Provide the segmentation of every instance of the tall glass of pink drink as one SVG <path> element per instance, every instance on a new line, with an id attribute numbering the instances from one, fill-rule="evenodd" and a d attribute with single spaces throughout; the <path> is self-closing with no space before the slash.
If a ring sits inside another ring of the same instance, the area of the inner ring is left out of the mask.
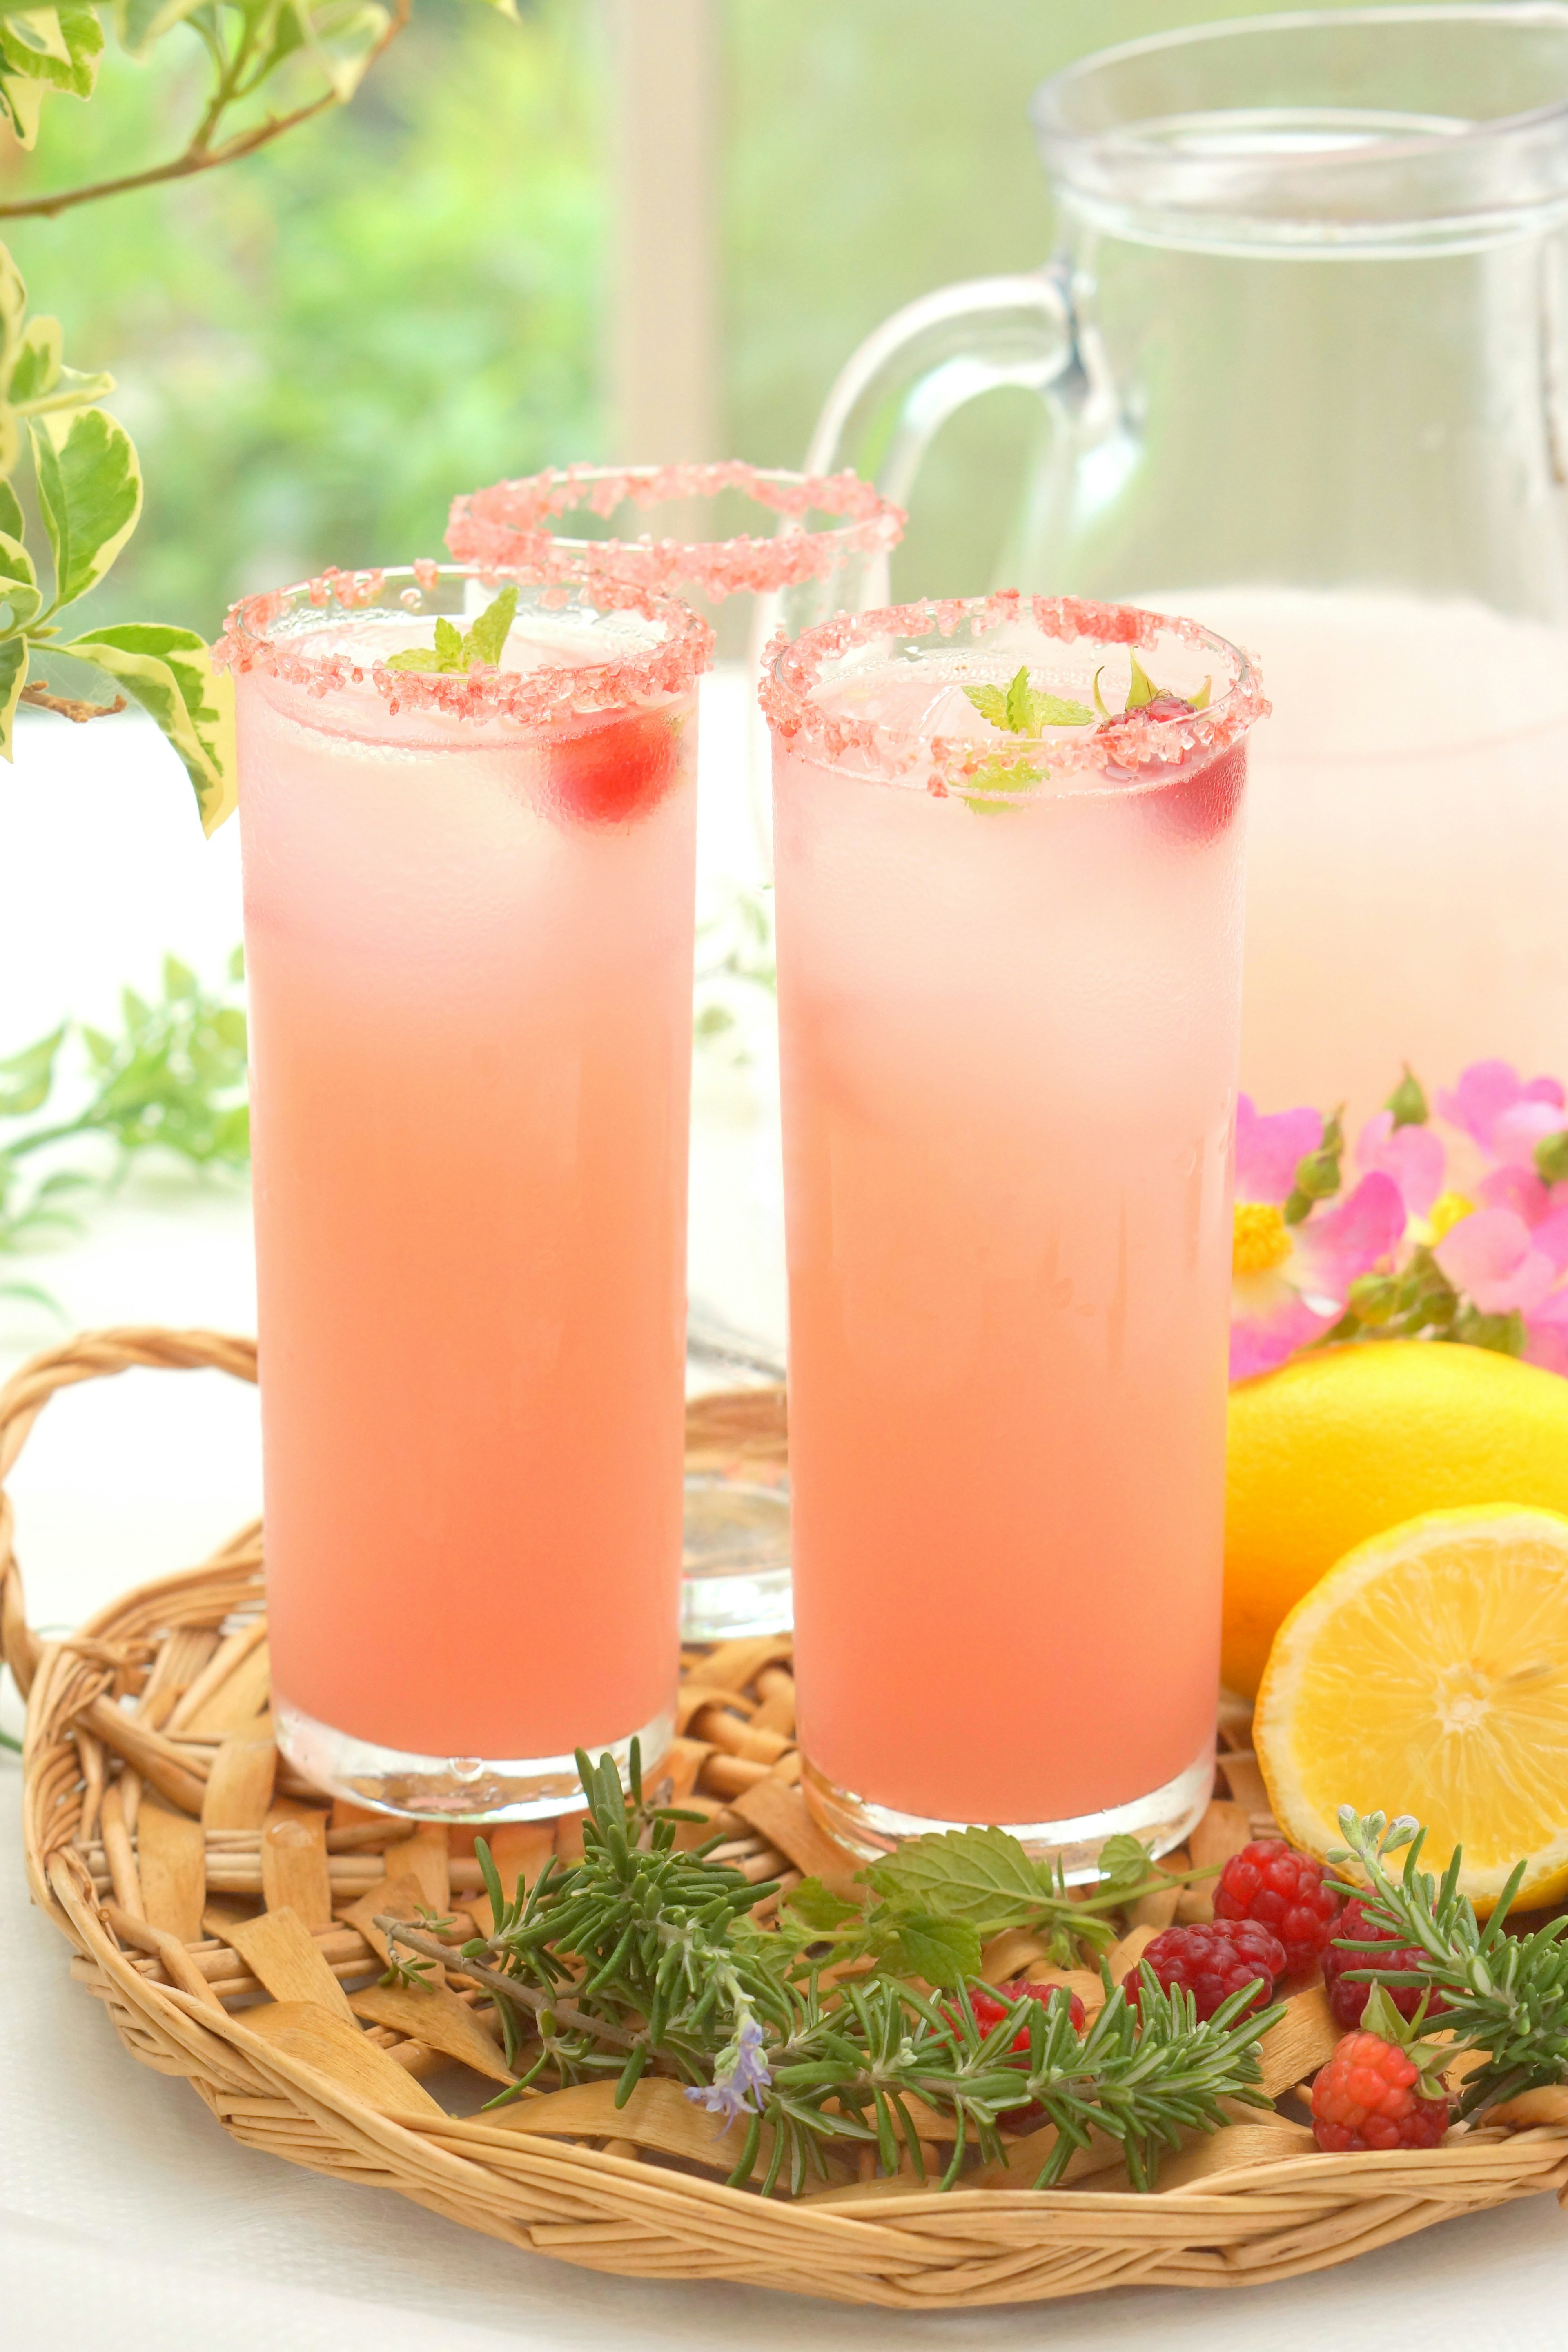
<path id="1" fill-rule="evenodd" d="M 867 1853 L 935 1827 L 998 1822 L 1083 1876 L 1107 1835 L 1128 1830 L 1166 1851 L 1202 1812 L 1211 1790 L 1221 1584 L 1232 1135 L 1238 1048 L 1246 730 L 1265 706 L 1245 656 L 1191 624 L 1121 608 L 1004 596 L 837 619 L 778 649 L 763 696 L 773 729 L 777 913 L 791 1330 L 790 1404 L 799 1718 L 810 1802 L 837 1835 Z"/>
<path id="2" fill-rule="evenodd" d="M 410 572 L 336 576 L 236 608 L 225 648 L 238 675 L 239 765 L 251 1031 L 266 1542 L 275 1718 L 282 1749 L 315 1782 L 381 1809 L 480 1821 L 556 1812 L 579 1801 L 574 1748 L 658 1758 L 673 1726 L 680 1567 L 686 1171 L 694 877 L 693 688 L 711 635 L 686 608 L 642 595 L 620 610 L 610 590 L 524 585 L 499 658 L 445 672 L 387 667 L 395 653 L 430 646 L 438 619 L 462 637 L 497 585 L 428 563 Z"/>

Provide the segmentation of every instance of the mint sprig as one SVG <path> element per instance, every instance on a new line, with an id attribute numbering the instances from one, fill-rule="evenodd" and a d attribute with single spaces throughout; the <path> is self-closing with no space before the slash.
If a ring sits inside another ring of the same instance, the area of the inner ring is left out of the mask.
<path id="1" fill-rule="evenodd" d="M 1005 688 L 990 683 L 965 687 L 963 691 L 973 707 L 993 727 L 1037 741 L 1044 727 L 1089 724 L 1094 715 L 1085 705 L 1062 698 L 1031 686 L 1026 667 L 1022 665 Z M 998 814 L 1004 805 L 990 796 L 1027 791 L 1045 780 L 1049 772 L 1044 765 L 998 754 L 972 770 L 965 781 L 975 790 L 963 794 L 966 805 L 977 814 Z"/>
<path id="2" fill-rule="evenodd" d="M 445 674 L 466 674 L 478 665 L 497 667 L 517 610 L 518 588 L 510 585 L 499 593 L 464 635 L 446 617 L 437 617 L 433 646 L 409 648 L 388 656 L 384 667 L 395 670 Z"/>

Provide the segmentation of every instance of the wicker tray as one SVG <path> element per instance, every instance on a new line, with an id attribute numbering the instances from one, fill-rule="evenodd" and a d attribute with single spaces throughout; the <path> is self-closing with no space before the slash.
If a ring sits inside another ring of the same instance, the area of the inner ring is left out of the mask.
<path id="1" fill-rule="evenodd" d="M 321 2173 L 394 2190 L 463 2225 L 584 2267 L 651 2277 L 723 2279 L 910 2310 L 1029 2301 L 1124 2284 L 1218 2286 L 1285 2278 L 1335 2264 L 1459 2213 L 1552 2189 L 1568 2201 L 1568 2092 L 1538 2092 L 1430 2152 L 1341 2157 L 1305 2153 L 1300 2121 L 1242 2122 L 1173 2160 L 1157 2194 L 1136 2197 L 1102 2173 L 1051 2192 L 976 2186 L 940 2196 L 910 2179 L 853 2179 L 796 2203 L 724 2187 L 715 2123 L 665 2084 L 645 2080 L 624 2112 L 608 2111 L 602 2084 L 521 2102 L 484 2121 L 446 2112 L 425 2086 L 452 2081 L 443 2052 L 362 1990 L 351 2014 L 341 1985 L 370 1985 L 380 1964 L 356 1922 L 389 1901 L 385 1879 L 408 1872 L 443 1906 L 483 1905 L 461 1832 L 426 1830 L 387 1849 L 387 1824 L 309 1805 L 286 1773 L 258 1790 L 266 1690 L 259 1528 L 247 1528 L 203 1567 L 128 1593 L 67 1641 L 43 1643 L 26 1629 L 8 1499 L 0 1486 L 0 1643 L 28 1703 L 24 1779 L 27 1867 L 35 1897 L 73 1948 L 72 1974 L 104 2002 L 133 2058 L 185 2079 L 234 2137 Z M 787 1642 L 755 1641 L 688 1657 L 676 1784 L 731 1833 L 729 1855 L 758 1878 L 844 1864 L 806 1818 L 797 1782 Z M 0 1395 L 0 1480 L 7 1475 L 39 1410 L 58 1389 L 134 1366 L 219 1369 L 254 1381 L 254 1345 L 206 1333 L 119 1330 L 87 1337 L 34 1360 Z M 753 1391 L 694 1405 L 688 1439 L 695 1461 L 775 1475 L 784 1458 L 782 1394 Z M 1260 1788 L 1239 1719 L 1229 1721 L 1212 1834 L 1242 1836 L 1255 1827 Z M 1321 1991 L 1296 1996 L 1268 2085 L 1285 2093 L 1327 2054 Z M 443 2008 L 445 2044 L 500 2058 L 468 1986 Z M 258 1898 L 315 1919 L 296 1952 Z M 995 1974 L 1031 1958 L 1016 1938 L 986 1959 Z M 512 1832 L 511 1868 L 525 1868 L 536 1832 Z"/>

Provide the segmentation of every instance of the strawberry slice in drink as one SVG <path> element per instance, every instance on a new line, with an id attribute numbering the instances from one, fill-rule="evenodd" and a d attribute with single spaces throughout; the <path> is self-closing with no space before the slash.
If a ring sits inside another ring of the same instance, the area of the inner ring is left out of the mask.
<path id="1" fill-rule="evenodd" d="M 616 715 L 581 733 L 557 740 L 550 749 L 546 796 L 551 814 L 566 822 L 600 825 L 629 823 L 646 814 L 659 801 L 675 780 L 680 762 L 680 721 L 659 710 Z"/>

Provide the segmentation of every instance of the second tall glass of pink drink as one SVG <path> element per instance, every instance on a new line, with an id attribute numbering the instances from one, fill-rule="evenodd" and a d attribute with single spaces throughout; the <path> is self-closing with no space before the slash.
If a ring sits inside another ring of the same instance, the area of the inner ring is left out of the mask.
<path id="1" fill-rule="evenodd" d="M 837 1835 L 865 1852 L 938 1826 L 1000 1822 L 1081 1876 L 1108 1835 L 1127 1829 L 1165 1851 L 1202 1811 L 1211 1790 L 1221 1582 L 1232 1138 L 1238 1046 L 1246 730 L 1265 706 L 1244 656 L 1190 624 L 1118 608 L 999 596 L 968 606 L 913 606 L 829 623 L 777 652 L 763 698 L 774 731 L 775 851 L 791 1328 L 790 1402 L 799 1717 L 810 1801 Z"/>
<path id="2" fill-rule="evenodd" d="M 238 676 L 241 813 L 254 1064 L 254 1131 L 268 1607 L 279 1743 L 308 1778 L 377 1807 L 476 1820 L 558 1811 L 580 1799 L 572 1750 L 663 1752 L 677 1685 L 683 1440 L 685 1199 L 694 882 L 694 684 L 711 636 L 682 606 L 524 584 L 505 641 L 467 669 L 399 669 L 391 656 L 460 638 L 495 595 L 495 583 L 427 564 L 410 573 L 337 576 L 236 608 L 226 647 Z"/>

